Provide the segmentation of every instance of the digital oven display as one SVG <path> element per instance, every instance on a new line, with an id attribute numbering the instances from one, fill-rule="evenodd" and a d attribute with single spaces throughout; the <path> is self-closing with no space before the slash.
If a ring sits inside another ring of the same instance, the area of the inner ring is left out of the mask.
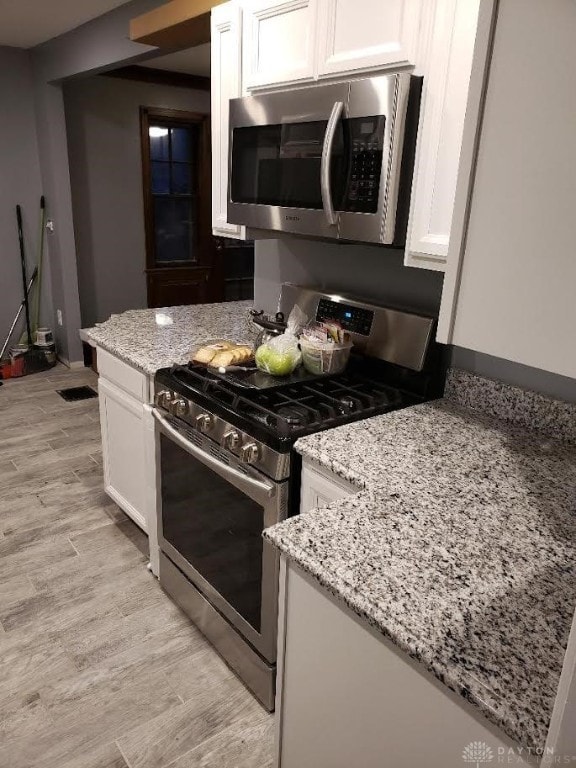
<path id="1" fill-rule="evenodd" d="M 319 302 L 316 317 L 317 321 L 328 320 L 338 320 L 344 329 L 352 333 L 368 336 L 370 333 L 374 316 L 374 312 L 364 308 L 360 308 L 327 299 L 321 299 Z"/>

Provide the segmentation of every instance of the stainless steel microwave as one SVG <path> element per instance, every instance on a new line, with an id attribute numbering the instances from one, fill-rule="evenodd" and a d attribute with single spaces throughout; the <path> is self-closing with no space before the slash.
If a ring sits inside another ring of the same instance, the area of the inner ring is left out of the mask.
<path id="1" fill-rule="evenodd" d="M 231 100 L 228 193 L 228 222 L 254 228 L 322 238 L 390 245 L 404 245 L 419 108 L 421 79 L 405 72 Z"/>

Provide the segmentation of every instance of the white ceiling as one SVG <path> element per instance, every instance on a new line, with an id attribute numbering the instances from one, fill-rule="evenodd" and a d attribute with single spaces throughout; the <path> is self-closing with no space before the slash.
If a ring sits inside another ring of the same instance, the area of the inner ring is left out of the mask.
<path id="1" fill-rule="evenodd" d="M 170 54 L 146 60 L 140 65 L 142 66 L 165 70 L 209 77 L 210 75 L 210 43 L 183 50 Z"/>
<path id="2" fill-rule="evenodd" d="M 0 45 L 27 48 L 32 47 L 77 27 L 125 3 L 129 0 L 0 0 Z"/>

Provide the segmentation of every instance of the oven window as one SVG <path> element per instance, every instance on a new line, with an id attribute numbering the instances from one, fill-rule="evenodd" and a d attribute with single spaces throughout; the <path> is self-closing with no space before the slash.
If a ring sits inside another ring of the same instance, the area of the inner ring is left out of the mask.
<path id="1" fill-rule="evenodd" d="M 162 513 L 163 536 L 190 564 L 256 631 L 260 631 L 261 605 L 263 508 L 194 458 L 162 434 L 161 439 Z"/>
<path id="2" fill-rule="evenodd" d="M 234 128 L 232 140 L 232 167 L 231 198 L 233 202 L 297 208 L 322 209 L 320 182 L 321 156 L 327 121 L 307 122 Z M 341 120 L 334 140 L 331 169 L 332 183 L 332 194 L 334 201 L 341 201 L 345 176 L 343 125 Z"/>

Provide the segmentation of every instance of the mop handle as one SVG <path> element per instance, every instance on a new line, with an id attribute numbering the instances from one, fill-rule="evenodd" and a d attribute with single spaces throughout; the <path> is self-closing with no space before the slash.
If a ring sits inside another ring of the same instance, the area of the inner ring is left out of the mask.
<path id="1" fill-rule="evenodd" d="M 17 324 L 24 307 L 24 301 L 22 301 L 14 318 L 7 336 L 0 351 L 0 360 L 2 360 L 7 349 L 11 337 Z M 34 284 L 35 281 L 38 274 L 38 270 L 36 266 L 28 283 L 28 293 L 29 293 Z"/>
<path id="2" fill-rule="evenodd" d="M 26 272 L 25 251 L 22 224 L 22 215 L 20 205 L 16 205 L 16 210 L 21 263 L 24 299 L 24 303 L 26 322 L 26 326 L 28 341 L 28 345 L 32 346 L 32 337 L 31 333 L 29 309 L 27 284 L 28 282 Z"/>
<path id="3" fill-rule="evenodd" d="M 46 214 L 45 198 L 42 194 L 40 201 L 40 227 L 38 245 L 38 257 L 37 261 L 38 281 L 35 293 L 34 316 L 33 329 L 36 333 L 40 323 L 41 296 L 42 266 L 44 245 L 44 241 Z"/>

